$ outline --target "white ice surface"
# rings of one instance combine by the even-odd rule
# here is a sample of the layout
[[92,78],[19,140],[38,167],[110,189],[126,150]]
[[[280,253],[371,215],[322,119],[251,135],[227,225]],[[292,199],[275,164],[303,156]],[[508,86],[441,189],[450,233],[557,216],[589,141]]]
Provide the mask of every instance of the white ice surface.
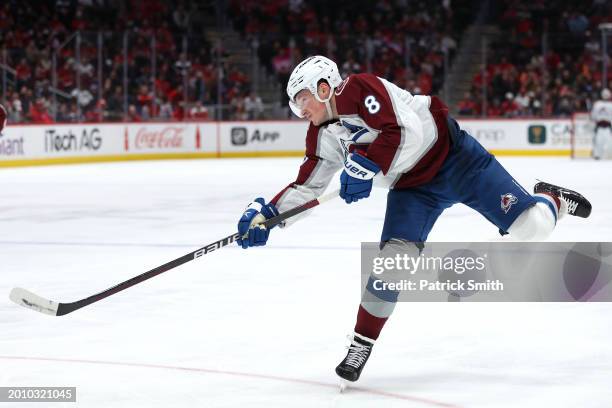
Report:
[[[608,304],[476,304],[400,304],[386,326],[359,383],[340,395],[333,369],[344,355],[345,336],[352,329],[360,296],[359,242],[378,241],[385,209],[385,191],[376,190],[371,198],[349,206],[338,200],[325,204],[307,219],[284,231],[273,230],[268,247],[244,251],[235,246],[215,252],[69,315],[54,318],[19,307],[8,300],[11,287],[21,286],[49,299],[66,302],[88,296],[234,232],[236,221],[249,201],[259,194],[269,198],[295,177],[300,158],[172,161],[59,166],[0,170],[0,386],[77,386],[77,403],[52,404],[56,407],[433,407],[612,407],[612,306]],[[612,162],[572,161],[568,159],[502,158],[502,163],[528,189],[538,178],[577,189],[591,199],[594,210],[591,219],[568,218],[559,223],[553,241],[609,241],[612,234]],[[471,209],[457,205],[444,213],[429,237],[433,241],[479,241],[500,239],[495,228]],[[1,404],[0,406],[40,407],[46,404]]]

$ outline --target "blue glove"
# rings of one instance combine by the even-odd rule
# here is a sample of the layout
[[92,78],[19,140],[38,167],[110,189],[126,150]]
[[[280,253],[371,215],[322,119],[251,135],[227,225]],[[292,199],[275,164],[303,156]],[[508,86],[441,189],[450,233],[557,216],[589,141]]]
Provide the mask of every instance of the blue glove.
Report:
[[344,165],[344,169],[340,177],[341,186],[339,196],[349,204],[363,198],[369,197],[372,188],[373,178],[380,170],[379,166],[376,163],[357,153],[351,153],[345,160]]
[[245,249],[251,246],[262,246],[266,244],[268,239],[270,230],[259,224],[279,214],[279,212],[273,204],[266,204],[264,198],[258,197],[249,205],[238,222],[238,231],[239,237],[236,242]]

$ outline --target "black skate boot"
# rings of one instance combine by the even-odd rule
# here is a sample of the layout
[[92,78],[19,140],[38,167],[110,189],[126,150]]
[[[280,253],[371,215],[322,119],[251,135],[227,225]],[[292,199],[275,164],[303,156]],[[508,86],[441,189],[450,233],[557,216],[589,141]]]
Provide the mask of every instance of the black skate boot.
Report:
[[338,376],[348,381],[354,382],[358,380],[363,369],[371,353],[374,344],[374,340],[368,338],[355,333],[348,348],[348,352],[347,355],[341,363],[337,366],[335,370]]
[[592,208],[591,203],[584,197],[580,194],[572,190],[540,181],[534,187],[534,193],[547,193],[555,196],[564,201],[567,205],[567,213],[571,215],[586,218],[590,215]]

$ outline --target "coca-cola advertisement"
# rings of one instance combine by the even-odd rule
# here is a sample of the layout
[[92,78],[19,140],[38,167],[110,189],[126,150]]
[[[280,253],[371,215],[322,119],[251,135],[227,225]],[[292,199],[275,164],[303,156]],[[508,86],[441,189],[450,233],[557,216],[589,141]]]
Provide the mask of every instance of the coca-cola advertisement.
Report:
[[159,151],[178,150],[182,150],[187,147],[186,139],[188,136],[186,131],[187,127],[178,125],[166,125],[162,126],[144,126],[134,129],[129,129],[133,134],[133,143],[129,144],[135,150],[154,150]]

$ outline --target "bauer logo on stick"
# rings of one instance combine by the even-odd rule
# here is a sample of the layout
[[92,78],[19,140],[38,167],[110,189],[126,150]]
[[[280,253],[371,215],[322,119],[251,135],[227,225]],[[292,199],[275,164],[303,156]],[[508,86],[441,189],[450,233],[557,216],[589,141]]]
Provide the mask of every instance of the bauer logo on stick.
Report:
[[501,209],[507,214],[509,211],[512,205],[518,202],[518,200],[514,195],[510,193],[507,193],[501,196]]

